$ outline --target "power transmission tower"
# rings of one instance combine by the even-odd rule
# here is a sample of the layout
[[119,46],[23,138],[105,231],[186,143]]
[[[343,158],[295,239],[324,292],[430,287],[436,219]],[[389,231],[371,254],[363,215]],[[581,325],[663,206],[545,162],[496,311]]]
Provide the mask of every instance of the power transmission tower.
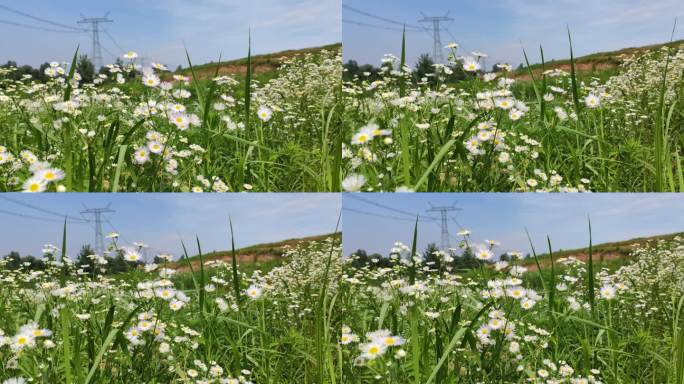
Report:
[[441,247],[442,251],[447,252],[451,248],[450,241],[450,237],[448,229],[448,212],[453,211],[461,211],[461,208],[456,207],[456,205],[448,206],[434,206],[430,204],[431,208],[425,211],[428,212],[439,212],[441,216]]
[[92,61],[95,68],[95,72],[97,73],[103,65],[103,61],[102,52],[100,41],[100,24],[113,22],[113,20],[107,18],[108,13],[103,17],[94,17],[88,18],[82,15],[82,19],[77,23],[82,24],[91,24],[92,40]]
[[453,21],[454,19],[448,17],[449,13],[448,11],[445,16],[429,17],[422,13],[424,19],[417,20],[420,22],[431,23],[433,31],[433,59],[435,63],[444,64],[444,58],[442,52],[443,46],[441,40],[440,27],[440,23],[443,22]]
[[83,215],[86,214],[93,214],[95,221],[95,250],[99,256],[105,255],[104,254],[105,249],[104,244],[104,238],[102,228],[102,214],[107,213],[111,213],[116,212],[108,207],[112,204],[108,204],[105,208],[88,208],[84,206],[86,209],[80,213]]

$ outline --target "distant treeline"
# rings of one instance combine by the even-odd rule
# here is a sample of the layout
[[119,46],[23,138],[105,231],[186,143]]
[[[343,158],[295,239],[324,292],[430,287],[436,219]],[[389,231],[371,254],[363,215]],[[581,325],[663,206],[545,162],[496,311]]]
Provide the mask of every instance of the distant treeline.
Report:
[[[448,264],[436,244],[430,243],[422,254],[423,256],[423,265],[427,265],[431,271],[442,271],[448,266],[455,270],[460,270],[475,269],[487,263],[476,258],[472,248],[465,248],[462,254],[457,256],[452,256],[453,260]],[[387,257],[378,253],[368,254],[366,250],[360,249],[350,255],[351,260],[351,265],[356,268],[362,268],[364,267],[372,269],[379,268],[389,268],[401,262],[397,258]],[[497,260],[507,261],[511,258],[507,253],[503,253]]]
[[[378,67],[368,64],[360,65],[356,60],[350,60],[343,64],[344,69],[343,76],[344,81],[365,80],[373,81],[381,79],[381,72],[398,68],[391,68],[391,63],[386,63]],[[421,54],[412,73],[414,82],[418,82],[427,77],[429,83],[433,84],[436,80],[434,76],[435,72],[434,60],[427,54]],[[452,73],[444,78],[448,82],[456,82],[464,80],[471,76],[475,76],[475,74],[470,74],[463,70],[462,65],[458,64],[456,65],[448,65]],[[494,64],[491,69],[491,72],[499,72],[501,69]],[[521,63],[518,69],[523,68]]]
[[[96,253],[89,245],[83,245],[76,259],[72,266],[77,270],[81,269],[84,274],[95,275],[105,275],[123,273],[143,265],[143,262],[131,262],[125,260],[122,251],[115,252],[113,256],[104,256],[106,263],[102,263],[92,256]],[[52,263],[54,256],[50,255],[43,258],[38,258],[30,255],[22,256],[17,252],[13,251],[6,255],[0,260],[0,268],[7,270],[16,270],[20,269],[34,271],[42,271],[47,269]],[[163,263],[155,257],[154,263]]]
[[[50,77],[46,75],[45,70],[50,67],[50,63],[46,62],[35,68],[29,65],[23,65],[19,66],[16,61],[10,60],[0,66],[0,68],[15,68],[17,69],[4,77],[7,78],[18,81],[28,75],[33,79],[40,82],[46,82]],[[109,69],[103,66],[97,72],[89,57],[86,55],[80,55],[77,60],[76,65],[76,71],[81,77],[81,83],[91,83],[97,74],[104,74],[110,77]],[[123,67],[125,63],[118,57],[114,64]],[[129,76],[135,76],[134,71]]]

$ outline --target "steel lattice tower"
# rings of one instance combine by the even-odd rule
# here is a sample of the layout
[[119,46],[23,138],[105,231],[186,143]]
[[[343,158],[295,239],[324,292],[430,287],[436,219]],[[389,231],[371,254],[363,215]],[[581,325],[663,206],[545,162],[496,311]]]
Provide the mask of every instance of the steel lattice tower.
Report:
[[104,242],[104,238],[102,228],[102,214],[107,213],[112,213],[116,211],[110,209],[110,203],[104,208],[87,208],[83,211],[81,211],[81,214],[93,214],[95,221],[95,250],[99,256],[103,256],[105,251]]
[[448,212],[453,211],[458,211],[462,210],[454,205],[450,206],[433,206],[431,203],[431,208],[425,211],[428,212],[439,212],[441,216],[441,247],[442,251],[447,252],[451,248],[450,241],[450,236],[448,230]]
[[454,19],[448,17],[448,11],[445,16],[429,17],[421,13],[423,15],[423,19],[417,20],[420,22],[432,23],[433,35],[433,59],[435,63],[444,64],[444,57],[442,53],[443,46],[441,40],[440,27],[440,23],[443,22],[453,21]]
[[113,20],[107,18],[107,14],[103,17],[96,17],[88,18],[84,17],[77,23],[82,24],[91,24],[92,40],[92,61],[95,68],[95,72],[99,71],[103,64],[102,51],[100,41],[100,24],[113,22]]

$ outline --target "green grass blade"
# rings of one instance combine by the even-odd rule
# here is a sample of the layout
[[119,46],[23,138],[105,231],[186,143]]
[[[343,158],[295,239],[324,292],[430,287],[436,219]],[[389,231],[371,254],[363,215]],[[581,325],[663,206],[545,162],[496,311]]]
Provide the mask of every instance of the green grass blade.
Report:
[[83,384],[89,384],[99,367],[101,361],[104,354],[107,350],[114,340],[115,336],[121,331],[115,328],[110,330],[107,336],[99,350],[94,360],[91,368]]
[[65,308],[60,311],[60,318],[62,338],[62,367],[64,371],[64,379],[66,384],[70,384],[74,383],[71,364],[72,360],[72,353],[71,344],[72,340],[71,335],[71,311],[67,308]]
[[440,369],[451,353],[463,336],[468,328],[463,327],[459,329],[454,335],[451,339],[445,350],[443,352],[438,362],[434,367],[432,371],[425,384],[430,384],[435,378],[439,372]]
[[416,192],[428,178],[435,168],[439,165],[442,160],[449,152],[456,142],[456,139],[450,139],[447,143],[443,145],[431,163],[413,187]]
[[72,80],[73,80],[77,64],[79,50],[80,46],[77,46],[76,52],[75,50],[72,60],[66,80],[66,84],[67,84],[63,98],[63,101],[67,101],[70,99],[73,87],[72,84]]
[[399,71],[401,75],[400,80],[400,97],[404,97],[406,93],[406,84],[404,76],[404,68],[406,64],[406,30],[404,25],[402,36],[402,42],[401,49],[400,66]]
[[573,100],[576,114],[579,116],[580,110],[579,93],[578,89],[577,76],[574,55],[572,43],[571,35],[569,27],[567,29],[570,50],[571,78],[571,84]]
[[118,156],[117,164],[111,192],[115,193],[118,192],[121,173],[124,166],[126,150],[127,150],[127,145],[120,145]]
[[240,280],[238,272],[237,259],[235,250],[234,235],[232,220],[229,216],[230,233],[231,237],[231,261],[232,267],[233,287],[236,303],[239,309],[241,301],[240,284]]
[[183,249],[184,255],[184,261],[185,259],[187,265],[190,270],[191,275],[194,287],[194,288],[197,292],[199,297],[199,284],[196,278],[192,264],[190,261],[186,248],[183,241],[181,239],[181,244]]
[[62,243],[60,260],[62,265],[61,272],[62,270],[61,280],[62,286],[65,282],[67,273],[68,272],[66,259],[68,258],[67,251],[67,220],[65,216],[63,227]]
[[590,304],[592,319],[595,319],[595,281],[593,259],[592,229],[591,223],[591,219],[588,217],[589,235],[589,244],[587,266],[587,298]]
[[201,249],[200,241],[198,236],[196,236],[196,239],[200,263],[199,274],[200,272],[199,281],[199,300],[200,314],[202,318],[204,317],[205,305],[205,272],[204,268],[203,255]]
[[409,271],[409,280],[411,285],[415,284],[416,274],[416,268],[417,270],[416,261],[417,236],[418,222],[419,218],[417,215],[414,227],[412,244],[411,249],[411,267]]
[[248,40],[248,51],[247,56],[246,69],[244,95],[244,122],[246,129],[250,130],[251,112],[250,113],[251,106],[251,84],[252,80],[251,45],[251,31],[250,29]]
[[556,280],[556,276],[554,256],[552,250],[552,248],[549,236],[547,236],[547,240],[550,260],[551,262],[551,279],[549,287],[549,307],[552,312],[555,311],[555,302]]
[[539,276],[540,280],[540,281],[545,292],[547,292],[546,282],[542,273],[542,269],[539,260],[538,256],[534,247],[534,245],[531,239],[531,237],[527,229],[525,229],[526,234],[529,242],[534,260],[537,268],[537,272]]

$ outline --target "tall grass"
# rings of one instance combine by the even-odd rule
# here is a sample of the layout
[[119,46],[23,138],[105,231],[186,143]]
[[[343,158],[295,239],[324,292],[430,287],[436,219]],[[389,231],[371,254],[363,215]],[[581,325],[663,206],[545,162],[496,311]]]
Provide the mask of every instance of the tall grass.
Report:
[[[137,62],[133,59],[107,73],[107,78],[84,83],[76,71],[77,49],[63,76],[59,75],[42,84],[29,79],[16,82],[5,77],[15,69],[0,70],[0,112],[3,116],[4,141],[0,140],[0,191],[20,191],[28,179],[40,181],[41,189],[91,192],[174,191],[336,191],[340,185],[341,139],[337,138],[335,124],[339,124],[339,99],[341,92],[341,60],[339,50],[334,47],[283,58],[278,68],[266,73],[254,74],[251,39],[249,40],[244,74],[223,75],[221,58],[210,66],[195,67],[186,49],[188,72],[174,73],[157,69],[136,69]],[[51,169],[64,174],[56,178],[44,178],[42,169]],[[145,79],[153,79],[157,85],[146,86]],[[147,151],[142,158],[136,157],[140,151]],[[181,123],[173,122],[178,114]]]
[[[184,243],[183,261],[178,265],[187,271],[173,274],[161,265],[151,272],[144,272],[141,264],[122,274],[107,277],[100,272],[81,274],[65,253],[62,261],[49,262],[41,278],[22,268],[18,270],[5,269],[5,261],[0,261],[0,279],[13,282],[0,290],[0,307],[12,309],[0,315],[0,378],[20,377],[34,381],[75,383],[194,382],[202,377],[213,380],[239,379],[240,383],[285,383],[318,382],[339,383],[334,355],[339,317],[337,304],[340,258],[339,236],[322,241],[309,243],[287,251],[279,265],[261,270],[258,265],[205,263],[200,242],[197,237],[198,264],[191,263]],[[32,322],[48,333],[34,338],[35,343],[18,349],[5,335],[24,335],[19,327]],[[165,287],[175,287],[172,299],[162,299],[158,292]],[[308,266],[308,275],[303,278],[300,273],[302,266]],[[253,286],[261,289],[258,295],[249,294]],[[180,308],[173,309],[176,301],[184,302]],[[65,279],[61,284],[53,278],[60,276]],[[10,295],[11,290],[22,293]]]
[[[345,103],[344,118],[352,128],[347,134],[344,170],[346,177],[355,181],[358,174],[364,177],[363,184],[353,188],[365,191],[503,191],[679,191],[684,184],[681,160],[682,131],[675,128],[682,124],[684,117],[679,113],[684,86],[684,49],[671,47],[666,49],[636,52],[632,58],[621,57],[622,63],[618,67],[588,72],[578,67],[570,29],[567,29],[569,59],[566,72],[546,63],[542,46],[539,50],[540,65],[531,64],[529,54],[523,50],[525,69],[514,71],[502,66],[494,73],[488,68],[467,72],[462,61],[452,59],[460,53],[454,49],[446,69],[438,66],[429,78],[419,78],[406,67],[406,37],[402,35],[400,57],[386,59],[378,79],[360,75],[345,84]],[[463,78],[455,81],[451,72],[461,73]],[[483,64],[482,58],[468,58],[479,65]]]
[[[425,255],[417,255],[424,260],[417,266],[413,263],[414,249],[385,268],[354,267],[354,255],[347,261],[345,275],[361,281],[347,283],[343,280],[342,289],[348,296],[344,301],[346,331],[355,342],[342,344],[340,356],[345,368],[340,371],[345,382],[413,383],[540,382],[557,379],[561,382],[594,382],[613,383],[642,382],[646,383],[681,382],[681,321],[682,293],[674,279],[657,284],[651,278],[659,273],[644,264],[657,265],[651,259],[664,257],[681,258],[680,238],[637,249],[630,260],[597,262],[598,269],[588,273],[591,257],[584,263],[556,257],[548,237],[549,259],[543,266],[533,248],[531,254],[537,263],[527,264],[513,258],[507,266],[494,268],[493,260],[481,269],[464,273],[451,268],[443,258],[439,265],[424,262]],[[365,354],[367,346],[384,338],[406,337],[405,345],[390,344],[379,356]],[[521,272],[511,272],[520,265],[535,265],[538,271],[523,273],[521,283],[504,283]],[[519,284],[528,292],[520,299],[513,299],[515,286],[509,284]],[[504,284],[502,296],[494,295],[495,281]],[[670,301],[667,287],[674,287],[676,300]],[[366,336],[381,329],[389,336]],[[532,306],[525,310],[525,300],[534,300]],[[470,247],[471,241],[464,241],[462,247]],[[590,223],[589,249],[592,247]],[[652,297],[658,297],[657,302],[650,302]],[[684,272],[677,266],[678,275]],[[670,267],[661,265],[663,271]],[[531,293],[540,288],[539,294]],[[489,327],[485,334],[482,327]],[[503,332],[509,326],[510,333]]]

